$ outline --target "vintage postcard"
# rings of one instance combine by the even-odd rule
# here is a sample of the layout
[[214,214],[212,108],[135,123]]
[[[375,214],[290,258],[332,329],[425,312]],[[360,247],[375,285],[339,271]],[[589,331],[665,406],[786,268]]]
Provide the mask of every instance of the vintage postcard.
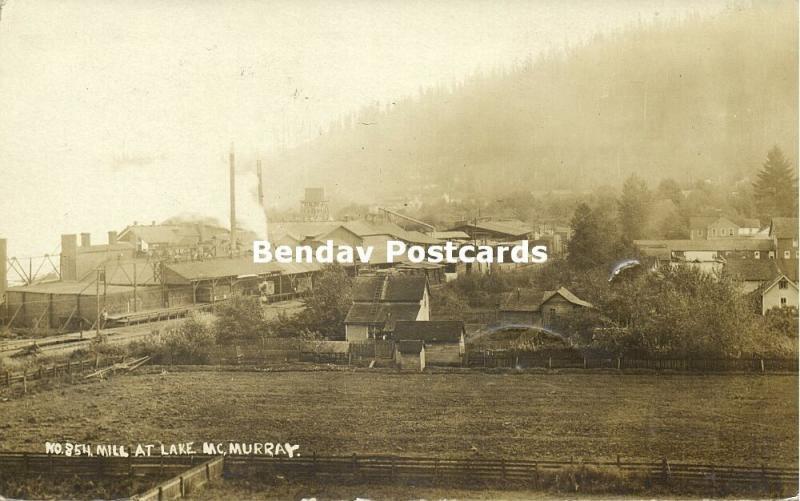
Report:
[[796,499],[798,491],[798,0],[373,0],[140,0],[0,0],[0,500],[507,500]]

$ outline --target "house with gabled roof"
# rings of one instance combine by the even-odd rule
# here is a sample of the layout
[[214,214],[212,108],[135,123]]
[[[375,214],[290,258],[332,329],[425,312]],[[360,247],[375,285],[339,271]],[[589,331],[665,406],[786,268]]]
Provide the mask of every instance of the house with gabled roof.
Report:
[[761,301],[761,312],[763,316],[769,309],[791,307],[798,308],[798,284],[782,273],[766,284],[758,291]]
[[595,308],[592,304],[580,298],[564,287],[552,291],[518,290],[505,295],[498,311],[498,318],[503,325],[518,325],[550,328],[561,318],[566,317],[581,309],[590,309]]
[[424,344],[426,361],[427,365],[461,365],[465,351],[465,330],[463,321],[447,320],[440,320],[436,321],[396,321],[393,336],[396,342],[402,342],[411,340],[420,341]]
[[769,236],[774,243],[779,267],[790,279],[796,282],[798,279],[798,264],[800,261],[800,249],[798,246],[798,218],[782,217],[776,217],[771,220],[769,231]]
[[345,319],[345,331],[348,342],[390,337],[394,330],[396,321],[426,321],[430,319],[430,290],[427,278],[423,275],[383,274],[384,275],[359,276],[354,279],[352,292],[353,302]]
[[690,236],[691,240],[708,239],[715,239],[756,235],[760,229],[760,223],[758,219],[720,216],[698,216],[689,218]]

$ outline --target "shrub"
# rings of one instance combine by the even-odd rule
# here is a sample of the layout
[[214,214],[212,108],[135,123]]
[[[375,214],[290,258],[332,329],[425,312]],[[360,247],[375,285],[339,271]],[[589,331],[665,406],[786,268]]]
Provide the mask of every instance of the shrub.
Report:
[[215,346],[214,324],[208,315],[200,314],[195,314],[182,323],[179,327],[162,334],[154,333],[142,340],[136,341],[129,345],[129,351],[134,356],[150,355],[154,363],[191,365],[208,364]]

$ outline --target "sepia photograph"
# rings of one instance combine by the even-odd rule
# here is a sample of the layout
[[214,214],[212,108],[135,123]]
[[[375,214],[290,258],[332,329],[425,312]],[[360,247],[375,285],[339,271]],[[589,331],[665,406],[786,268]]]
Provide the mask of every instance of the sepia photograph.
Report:
[[798,132],[798,0],[139,0],[0,0],[0,501],[91,500],[363,500],[550,500],[797,499],[800,493],[798,379],[798,163],[800,151]]

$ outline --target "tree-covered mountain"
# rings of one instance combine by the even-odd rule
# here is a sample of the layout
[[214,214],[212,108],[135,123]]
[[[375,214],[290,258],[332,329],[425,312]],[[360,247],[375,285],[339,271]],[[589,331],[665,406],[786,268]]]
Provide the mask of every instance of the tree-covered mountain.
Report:
[[460,196],[478,191],[491,194],[523,189],[583,189],[605,184],[619,184],[634,172],[654,186],[660,179],[670,177],[684,184],[706,178],[731,180],[754,176],[769,149],[778,144],[797,168],[797,4],[793,1],[779,3],[757,2],[751,7],[731,7],[711,17],[689,16],[679,20],[655,21],[615,33],[604,34],[564,52],[552,52],[507,69],[477,74],[452,86],[423,89],[416,97],[370,106],[336,124],[317,139],[277,154],[269,162],[277,181],[322,185],[345,200],[369,200],[390,194],[428,192]]

